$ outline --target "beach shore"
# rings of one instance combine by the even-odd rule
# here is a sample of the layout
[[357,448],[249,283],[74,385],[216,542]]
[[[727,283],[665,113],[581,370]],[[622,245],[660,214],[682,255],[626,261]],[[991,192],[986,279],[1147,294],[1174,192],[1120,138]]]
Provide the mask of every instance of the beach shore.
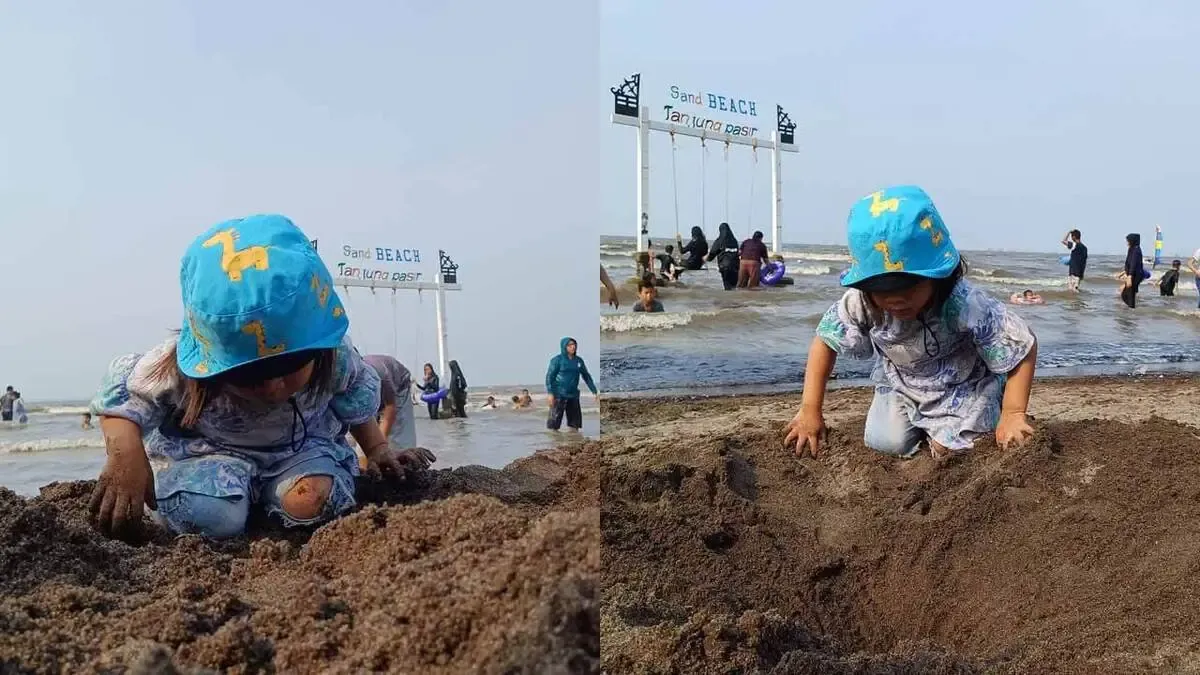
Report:
[[521,459],[500,470],[474,466],[431,472],[400,487],[359,479],[360,510],[311,532],[258,529],[253,536],[217,543],[151,530],[144,544],[135,546],[102,538],[89,524],[85,506],[94,481],[51,484],[30,500],[0,487],[0,664],[0,672],[261,673],[356,673],[360,672],[485,673],[599,672],[599,622],[598,449],[595,442],[577,441]]
[[826,399],[829,444],[819,460],[797,458],[783,445],[784,425],[798,409],[801,395],[605,400],[601,412],[602,575],[601,642],[604,664],[610,672],[670,673],[1197,672],[1200,666],[1200,497],[1200,418],[1193,404],[1200,383],[1196,377],[1158,376],[1138,378],[1039,379],[1029,408],[1038,434],[1025,448],[1003,451],[986,439],[966,456],[939,467],[929,457],[894,461],[862,446],[862,429],[872,392],[864,388],[831,391]]

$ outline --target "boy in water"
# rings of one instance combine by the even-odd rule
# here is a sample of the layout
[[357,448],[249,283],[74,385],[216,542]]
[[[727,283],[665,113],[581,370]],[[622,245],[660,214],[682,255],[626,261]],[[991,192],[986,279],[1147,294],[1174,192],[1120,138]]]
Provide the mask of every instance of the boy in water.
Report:
[[634,305],[633,312],[648,312],[652,313],[665,311],[663,304],[656,299],[657,291],[652,279],[643,278],[638,284],[639,302]]
[[1159,287],[1161,296],[1170,297],[1174,296],[1174,292],[1178,282],[1182,262],[1179,260],[1173,260],[1171,268],[1164,273],[1161,279],[1157,282]]
[[89,430],[93,428],[92,421],[92,416],[90,412],[85,412],[82,414],[81,429],[85,430]]

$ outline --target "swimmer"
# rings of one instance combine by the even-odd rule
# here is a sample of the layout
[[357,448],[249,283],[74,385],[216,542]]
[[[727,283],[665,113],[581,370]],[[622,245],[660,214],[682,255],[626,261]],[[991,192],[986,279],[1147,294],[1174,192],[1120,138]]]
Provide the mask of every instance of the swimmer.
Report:
[[525,406],[521,406],[521,400],[519,395],[513,395],[511,398],[511,405],[512,409],[520,409]]
[[1031,289],[1027,289],[1021,294],[1013,293],[1010,297],[1010,302],[1015,304],[1032,305],[1044,304],[1043,298],[1035,293]]
[[260,215],[218,223],[195,239],[183,256],[179,277],[182,287],[181,330],[150,350],[115,358],[89,410],[99,417],[108,456],[88,505],[102,533],[131,540],[139,539],[145,505],[170,532],[222,539],[243,534],[252,511],[261,512],[290,528],[313,528],[355,509],[355,478],[361,473],[355,453],[346,440],[347,429],[368,459],[368,474],[399,479],[428,467],[434,456],[422,448],[393,451],[376,420],[380,397],[380,377],[363,360],[347,336],[349,322],[329,272],[302,231],[282,215]]
[[85,412],[82,414],[81,429],[85,430],[89,430],[93,428],[92,417],[91,412]]
[[497,403],[494,396],[489,395],[484,403],[479,406],[479,409],[497,409]]
[[532,405],[532,398],[528,389],[522,389],[519,401],[522,407],[528,407]]
[[656,299],[657,291],[652,278],[640,281],[638,286],[639,302],[634,305],[633,312],[647,312],[651,313],[664,312],[665,310],[661,302]]

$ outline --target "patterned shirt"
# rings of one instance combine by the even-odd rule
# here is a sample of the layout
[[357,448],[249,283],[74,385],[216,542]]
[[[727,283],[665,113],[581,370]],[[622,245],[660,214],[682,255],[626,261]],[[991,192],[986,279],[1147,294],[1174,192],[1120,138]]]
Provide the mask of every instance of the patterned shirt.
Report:
[[904,322],[871,307],[865,294],[852,288],[823,315],[816,333],[824,343],[840,355],[858,359],[876,358],[872,379],[882,391],[892,390],[904,396],[912,405],[910,416],[914,425],[926,431],[938,443],[950,449],[971,448],[970,434],[992,432],[999,420],[1005,377],[1029,354],[1036,341],[1027,324],[1002,303],[963,279],[958,282],[938,314]]

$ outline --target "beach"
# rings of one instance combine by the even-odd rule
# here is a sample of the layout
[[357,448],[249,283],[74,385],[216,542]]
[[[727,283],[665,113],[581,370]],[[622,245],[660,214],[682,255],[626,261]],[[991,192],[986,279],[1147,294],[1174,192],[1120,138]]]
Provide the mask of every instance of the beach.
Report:
[[799,459],[783,445],[784,426],[799,407],[799,395],[606,399],[602,406],[601,475],[603,552],[601,626],[604,667],[611,672],[668,673],[1097,673],[1196,672],[1200,667],[1200,528],[1200,431],[1193,401],[1200,379],[1185,375],[1114,378],[1038,378],[1029,408],[1037,434],[1024,448],[1001,450],[988,438],[965,456],[939,467],[927,455],[910,461],[884,458],[862,446],[863,421],[873,393],[864,387],[830,391],[825,408],[830,441],[819,459]]
[[0,673],[124,672],[137,673],[354,673],[372,671],[439,673],[598,673],[599,664],[597,587],[600,564],[598,528],[598,449],[593,441],[579,439],[523,458],[499,470],[476,466],[433,471],[400,485],[358,479],[359,510],[312,531],[281,531],[256,522],[249,536],[215,543],[195,536],[174,537],[153,527],[137,547],[103,538],[90,526],[85,509],[93,481],[55,483],[30,500],[0,487],[0,633]]

